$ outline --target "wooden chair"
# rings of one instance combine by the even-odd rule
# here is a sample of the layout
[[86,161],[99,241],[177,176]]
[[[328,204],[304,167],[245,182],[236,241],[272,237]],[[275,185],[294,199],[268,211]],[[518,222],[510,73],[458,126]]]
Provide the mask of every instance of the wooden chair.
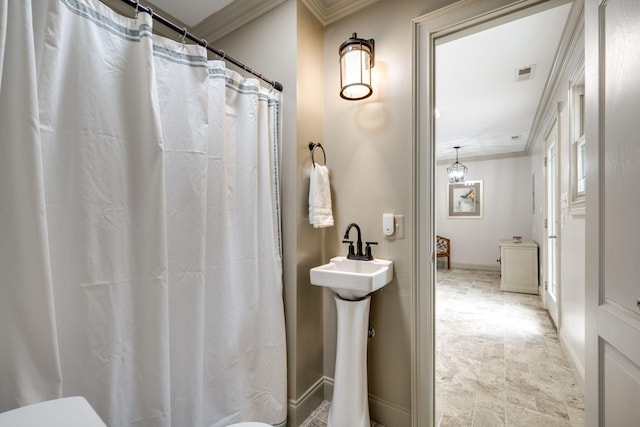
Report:
[[447,257],[447,269],[450,269],[450,239],[440,236],[436,236],[437,239],[436,246],[437,251],[436,252],[438,258],[443,257]]

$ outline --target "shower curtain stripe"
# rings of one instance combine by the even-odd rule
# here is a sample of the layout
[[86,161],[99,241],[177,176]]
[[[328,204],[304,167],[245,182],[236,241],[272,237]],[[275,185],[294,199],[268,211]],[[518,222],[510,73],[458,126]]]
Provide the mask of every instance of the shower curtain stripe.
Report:
[[[226,69],[209,69],[209,77],[213,79],[222,79],[226,82],[227,88],[231,89],[240,94],[257,94],[259,100],[271,103],[274,105],[281,103],[279,99],[274,98],[273,94],[266,94],[263,88],[262,90],[258,79],[252,78],[244,79],[240,81],[231,77],[226,73]],[[252,83],[247,83],[248,80]]]
[[67,7],[69,11],[92,22],[98,26],[114,34],[131,41],[138,41],[143,37],[152,37],[152,24],[142,24],[137,28],[133,28],[121,25],[117,21],[102,13],[96,10],[95,6],[90,6],[84,3],[86,0],[59,0]]
[[[153,46],[154,56],[163,58],[166,60],[189,66],[207,69],[208,67],[206,56],[202,56],[190,54],[186,54],[182,52],[178,52],[155,44]],[[183,50],[191,48],[186,45],[179,48]]]
[[[280,143],[272,145],[273,179],[274,200],[275,200],[274,206],[276,218],[276,225],[275,223],[278,245],[278,255],[282,260],[282,223],[281,216],[280,195],[281,187],[279,169],[279,165],[281,161],[280,150]],[[277,141],[281,141],[281,112],[280,97],[277,99],[269,99],[269,105],[272,113],[270,117],[271,122],[269,126],[272,140]]]
[[[208,61],[206,49],[152,35],[152,17],[141,12],[136,19],[118,15],[98,0],[49,0],[44,29],[19,27],[21,22],[28,22],[32,11],[12,0],[0,0],[1,10],[11,10],[11,19],[4,19],[0,41],[5,40],[0,65],[0,123],[4,129],[33,129],[27,140],[22,130],[0,144],[0,262],[2,269],[0,308],[0,409],[8,409],[42,400],[71,395],[84,395],[109,426],[217,426],[255,419],[275,425],[286,425],[286,366],[281,253],[279,159],[281,93],[225,68],[223,61]],[[15,49],[9,44],[17,33],[27,41]],[[30,96],[16,102],[15,89]],[[43,8],[47,2],[23,2]],[[34,52],[42,52],[37,70]]]

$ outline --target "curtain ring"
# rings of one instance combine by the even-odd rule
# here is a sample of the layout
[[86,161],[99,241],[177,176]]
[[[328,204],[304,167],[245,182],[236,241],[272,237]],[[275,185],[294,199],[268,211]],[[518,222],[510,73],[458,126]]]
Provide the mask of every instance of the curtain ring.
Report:
[[222,55],[220,55],[222,60],[225,60],[226,54],[224,50],[220,50],[221,54]]
[[208,47],[208,41],[205,39],[201,39],[204,44],[203,46],[206,50]]
[[134,19],[136,19],[137,21],[138,16],[139,4],[139,0],[136,0],[134,15]]
[[186,37],[187,35],[187,31],[186,27],[183,27],[183,33],[181,39],[181,41],[184,47]]
[[148,7],[148,12],[150,15],[153,20],[154,14],[153,9],[150,7]]

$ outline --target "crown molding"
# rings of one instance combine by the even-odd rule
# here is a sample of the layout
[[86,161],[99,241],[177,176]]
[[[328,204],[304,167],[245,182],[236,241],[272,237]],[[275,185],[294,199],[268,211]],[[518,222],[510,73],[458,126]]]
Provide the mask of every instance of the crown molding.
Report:
[[340,0],[331,5],[328,5],[326,0],[301,0],[309,9],[312,13],[320,22],[324,26],[328,25],[341,19],[357,11],[376,3],[379,0]]
[[[515,151],[507,153],[494,154],[475,156],[463,157],[465,158],[459,157],[459,162],[475,162],[492,160],[496,160],[509,159],[521,157],[526,157],[530,155],[530,153],[524,150],[522,151]],[[437,160],[436,163],[438,166],[447,165],[451,164],[456,158],[449,159],[444,157],[443,159]]]
[[193,27],[193,32],[208,41],[213,42],[223,37],[273,9],[287,0],[235,0],[226,7],[206,18],[201,22]]
[[[584,39],[584,0],[578,0],[573,3],[561,41],[557,50],[555,59],[534,118],[526,145],[526,151],[530,152],[542,129],[544,122],[546,112],[553,110],[554,95],[564,78],[573,55],[584,55],[584,45],[580,45],[580,41]],[[582,48],[582,53],[576,51]]]
[[[224,8],[208,17],[192,28],[194,33],[210,42],[214,42],[273,9],[287,0],[235,0]],[[324,26],[328,25],[375,3],[380,0],[340,0],[333,2],[326,0],[300,0]]]

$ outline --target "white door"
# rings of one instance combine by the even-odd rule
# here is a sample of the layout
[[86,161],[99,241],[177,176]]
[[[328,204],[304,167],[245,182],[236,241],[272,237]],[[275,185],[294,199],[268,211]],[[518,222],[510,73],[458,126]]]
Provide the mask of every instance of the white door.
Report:
[[546,230],[547,239],[546,244],[546,249],[544,290],[545,302],[548,311],[556,326],[559,327],[559,312],[558,261],[558,188],[558,158],[557,137],[558,121],[555,120],[545,139],[546,147]]
[[640,426],[640,196],[637,191],[640,180],[640,39],[640,0],[587,0],[585,11],[586,133],[587,167],[586,231],[587,239],[586,276],[587,280],[586,299],[586,421],[588,426]]

